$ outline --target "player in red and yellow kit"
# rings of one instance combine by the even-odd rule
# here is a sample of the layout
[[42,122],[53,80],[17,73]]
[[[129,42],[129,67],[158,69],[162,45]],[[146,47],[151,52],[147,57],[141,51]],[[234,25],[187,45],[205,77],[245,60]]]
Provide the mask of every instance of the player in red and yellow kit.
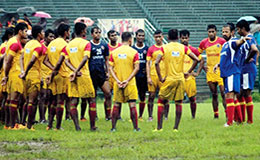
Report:
[[66,24],[62,23],[63,24],[60,24],[57,30],[59,37],[52,41],[48,46],[48,52],[47,56],[44,61],[45,65],[48,61],[51,65],[55,66],[50,76],[46,78],[47,84],[49,84],[49,87],[52,91],[52,95],[56,95],[56,99],[55,96],[50,109],[50,118],[49,123],[47,129],[48,130],[52,128],[53,119],[56,111],[56,115],[57,119],[56,129],[60,129],[61,125],[64,107],[64,101],[66,96],[67,90],[67,86],[68,78],[69,74],[66,66],[63,62],[65,58],[66,49],[67,43],[65,40],[70,36],[70,26]]
[[24,53],[22,54],[23,64],[20,66],[24,66],[25,70],[19,77],[22,79],[25,79],[25,96],[28,97],[28,107],[27,105],[28,119],[27,128],[30,129],[34,130],[32,126],[33,125],[33,121],[35,118],[35,111],[37,106],[37,102],[38,94],[40,90],[40,86],[41,80],[40,74],[42,59],[43,54],[45,54],[47,49],[44,45],[40,43],[44,38],[44,31],[42,27],[37,25],[32,27],[32,33],[33,39],[28,42],[25,46],[24,49]]
[[96,108],[95,91],[90,75],[89,68],[87,62],[90,57],[91,43],[85,39],[87,31],[86,32],[87,26],[83,23],[76,23],[74,28],[76,36],[67,46],[66,49],[67,53],[66,58],[66,64],[72,72],[71,77],[69,84],[68,91],[68,95],[70,98],[70,113],[75,125],[76,131],[80,131],[81,129],[79,125],[78,118],[77,106],[79,102],[79,98],[83,99],[84,101],[88,100],[89,104],[90,129],[93,131],[96,130],[95,124],[96,112]]
[[22,49],[21,40],[27,38],[27,25],[24,23],[20,23],[16,25],[15,30],[15,36],[8,40],[7,44],[7,48],[6,50],[7,56],[6,65],[4,69],[5,75],[3,79],[2,80],[2,85],[6,85],[7,83],[7,91],[9,95],[10,93],[10,107],[9,105],[10,113],[10,122],[11,122],[10,126],[12,129],[16,129],[20,127],[15,127],[16,120],[17,116],[17,108],[19,100],[20,95],[23,93],[24,89],[23,84],[23,80],[18,77],[21,73],[20,61],[20,57],[22,53]]
[[115,131],[116,127],[116,124],[118,116],[118,108],[119,104],[126,102],[128,102],[129,103],[131,118],[134,128],[135,131],[139,131],[138,125],[138,121],[136,107],[136,101],[138,97],[137,89],[136,85],[135,76],[137,73],[139,69],[139,58],[138,54],[136,50],[130,47],[132,44],[132,38],[131,33],[125,31],[122,35],[122,46],[114,50],[110,55],[109,63],[110,65],[109,69],[111,74],[115,80],[114,87],[113,85],[114,95],[113,99],[114,103],[114,106],[112,114],[112,127],[111,132]]
[[[148,121],[152,121],[153,119],[153,105],[155,96],[157,89],[159,89],[161,87],[162,83],[160,82],[156,73],[155,64],[156,59],[158,55],[161,51],[161,48],[163,44],[163,36],[162,31],[158,30],[154,32],[154,37],[156,44],[155,44],[148,49],[147,57],[146,68],[147,78],[149,95],[148,104],[148,113],[149,117]],[[166,75],[165,74],[164,64],[163,59],[160,64],[160,68],[162,76]],[[165,118],[169,117],[168,116],[169,107],[169,103],[166,103],[165,108]]]
[[[122,44],[117,42],[118,38],[118,33],[114,30],[110,30],[107,34],[107,36],[109,40],[108,46],[109,50],[109,54],[111,54],[111,52],[122,45]],[[111,74],[109,76],[109,82],[111,91],[113,90],[113,86],[115,81]],[[118,106],[118,119],[121,120],[122,120],[121,115],[121,106],[122,105]]]
[[204,39],[201,41],[198,49],[200,53],[206,52],[207,60],[207,66],[205,67],[204,68],[207,74],[207,82],[209,86],[210,90],[212,94],[212,102],[214,113],[214,118],[218,118],[219,114],[218,113],[218,96],[217,87],[219,84],[219,87],[223,101],[223,107],[226,108],[225,99],[224,89],[223,80],[220,76],[220,70],[218,69],[215,74],[213,71],[214,66],[220,62],[220,54],[222,47],[222,46],[226,41],[222,38],[216,36],[217,30],[216,26],[214,25],[208,25],[207,29],[208,33],[208,38]]
[[[193,53],[200,59],[200,64],[198,69],[196,73],[194,72],[193,72],[187,77],[185,77],[185,81],[184,85],[185,91],[189,99],[190,103],[191,112],[192,118],[195,118],[196,110],[197,106],[196,101],[196,97],[195,97],[197,92],[196,85],[196,78],[200,73],[203,67],[204,63],[204,61],[198,50],[194,47],[190,45],[189,44],[189,40],[190,32],[187,30],[184,30],[180,31],[180,40],[182,44],[188,47],[191,51]],[[188,71],[191,67],[193,63],[193,60],[187,55],[185,55],[184,62],[184,73],[187,73]]]
[[[175,100],[176,110],[176,115],[175,120],[174,131],[177,131],[181,117],[182,113],[182,101],[184,97],[184,74],[187,76],[194,69],[197,64],[199,60],[197,56],[192,53],[189,48],[177,42],[178,40],[178,29],[171,29],[168,33],[168,38],[170,42],[162,47],[162,52],[157,57],[155,64],[157,73],[159,80],[163,83],[161,87],[159,92],[158,107],[158,121],[157,128],[153,131],[161,131],[162,129],[163,118],[164,106],[167,101],[171,100]],[[195,62],[188,71],[187,73],[184,73],[183,67],[184,59],[186,54]],[[161,76],[159,64],[162,58],[164,58],[165,68],[165,77]]]
[[[1,55],[0,57],[1,71],[0,78],[1,80],[4,76],[4,69],[6,58],[6,49],[8,40],[14,36],[14,28],[7,28],[3,36],[2,37],[2,42],[3,42],[0,47],[0,51]],[[0,115],[0,121],[1,121],[5,124],[9,123],[9,107],[8,109],[9,99],[7,103],[7,94],[6,85],[4,86],[0,85],[1,98]]]

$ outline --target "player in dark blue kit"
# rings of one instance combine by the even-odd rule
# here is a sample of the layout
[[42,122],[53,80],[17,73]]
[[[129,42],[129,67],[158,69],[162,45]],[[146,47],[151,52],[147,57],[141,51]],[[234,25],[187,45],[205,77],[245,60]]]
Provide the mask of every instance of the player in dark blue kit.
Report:
[[111,118],[111,97],[110,88],[108,80],[108,68],[109,62],[108,64],[109,56],[109,50],[108,45],[104,42],[100,40],[101,36],[101,29],[98,27],[93,27],[91,30],[91,35],[93,39],[89,42],[91,42],[91,50],[89,62],[89,69],[91,77],[96,92],[98,87],[103,91],[105,98],[104,104],[105,112],[105,116],[106,120],[110,120]]
[[240,66],[241,64],[241,96],[240,94],[239,99],[241,106],[242,110],[243,120],[245,120],[245,109],[246,107],[247,115],[247,123],[249,124],[253,123],[253,103],[251,95],[251,91],[253,90],[255,81],[257,75],[257,71],[256,62],[258,58],[259,52],[256,45],[256,41],[253,35],[249,33],[250,30],[248,22],[244,20],[240,20],[236,25],[237,31],[240,36],[252,38],[250,40],[246,40],[246,42],[240,47],[241,53]]
[[138,91],[139,99],[140,99],[139,106],[139,119],[142,120],[142,116],[144,111],[145,105],[145,95],[148,89],[147,83],[146,68],[146,58],[147,52],[149,47],[144,43],[145,37],[145,33],[143,29],[140,29],[136,31],[136,42],[133,46],[134,49],[138,51],[139,56],[140,66],[139,70],[135,77],[136,77],[136,82]]

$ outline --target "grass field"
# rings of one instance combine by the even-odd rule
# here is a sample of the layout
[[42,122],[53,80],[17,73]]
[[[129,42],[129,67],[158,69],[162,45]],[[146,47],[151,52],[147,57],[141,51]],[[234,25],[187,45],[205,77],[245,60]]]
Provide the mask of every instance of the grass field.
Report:
[[[147,107],[144,114],[144,122],[138,122],[142,132],[133,132],[132,124],[129,121],[129,110],[126,104],[123,106],[122,115],[124,121],[119,121],[117,125],[117,131],[113,133],[110,132],[111,122],[105,122],[102,103],[98,103],[98,113],[99,119],[97,122],[98,131],[92,133],[89,129],[89,121],[81,123],[82,132],[76,132],[72,121],[63,121],[62,125],[65,131],[45,131],[46,125],[41,124],[35,125],[36,132],[26,130],[12,131],[2,130],[3,126],[1,126],[0,135],[0,159],[123,159],[121,160],[130,159],[208,159],[260,159],[260,108],[259,110],[260,103],[255,103],[254,114],[254,124],[248,126],[247,124],[226,128],[222,127],[225,122],[223,107],[220,105],[220,119],[217,120],[213,119],[212,107],[210,103],[198,104],[197,111],[197,116],[195,120],[191,119],[189,104],[183,104],[183,116],[180,125],[179,132],[173,132],[174,117],[175,113],[174,104],[171,104],[170,108],[169,119],[164,123],[162,132],[153,133],[152,131],[156,126],[156,119],[152,122],[147,122]],[[157,110],[157,106],[154,109],[154,117],[156,118]]]

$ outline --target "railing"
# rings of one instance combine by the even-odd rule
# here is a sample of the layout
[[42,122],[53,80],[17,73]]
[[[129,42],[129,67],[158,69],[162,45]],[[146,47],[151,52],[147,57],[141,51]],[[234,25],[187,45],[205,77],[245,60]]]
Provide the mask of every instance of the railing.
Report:
[[[152,46],[154,43],[155,45],[154,37],[153,39],[153,34],[156,30],[156,29],[146,18],[145,21],[145,27],[144,31],[145,29],[146,39],[147,45]],[[163,42],[165,45],[167,42],[167,41],[164,37]]]

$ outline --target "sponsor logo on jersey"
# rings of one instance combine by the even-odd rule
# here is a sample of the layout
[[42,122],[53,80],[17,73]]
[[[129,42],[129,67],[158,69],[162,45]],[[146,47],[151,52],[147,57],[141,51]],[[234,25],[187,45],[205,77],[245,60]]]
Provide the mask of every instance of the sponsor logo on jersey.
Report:
[[178,52],[173,51],[172,54],[173,57],[179,57],[180,55],[180,53]]
[[126,59],[127,57],[127,55],[125,54],[118,54],[118,58],[121,59]]
[[51,47],[50,50],[52,52],[56,52],[56,47]]
[[76,47],[72,47],[74,48],[70,48],[70,52],[73,53],[78,52],[78,48]]
[[25,53],[29,54],[30,53],[30,49],[26,48],[25,51]]

